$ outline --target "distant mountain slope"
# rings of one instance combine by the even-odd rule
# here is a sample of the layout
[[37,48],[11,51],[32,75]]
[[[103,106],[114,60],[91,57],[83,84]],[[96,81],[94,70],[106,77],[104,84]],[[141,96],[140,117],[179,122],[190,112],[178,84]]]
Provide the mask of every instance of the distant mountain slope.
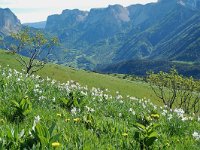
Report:
[[96,69],[97,72],[106,73],[113,73],[128,74],[140,76],[146,76],[146,72],[151,71],[157,72],[162,71],[168,72],[171,69],[169,68],[175,67],[181,75],[188,76],[188,77],[192,76],[195,78],[196,78],[200,79],[200,64],[198,63],[177,62],[174,62],[167,60],[131,60],[127,61],[121,62],[115,64],[111,64],[106,66],[100,66],[97,68]]
[[129,15],[128,9],[124,7],[119,5],[114,5],[106,8],[97,9],[91,9],[90,12],[77,10],[78,9],[70,10],[65,10],[59,15],[53,15],[48,17],[47,22],[45,29],[50,32],[54,33],[60,36],[61,40],[65,43],[69,41],[74,42],[71,47],[80,47],[80,48],[84,47],[84,44],[90,45],[95,43],[101,40],[114,36],[114,35],[123,31],[127,29],[130,20]]
[[[106,8],[92,9],[90,11],[70,10],[65,10],[59,15],[53,15],[48,17],[45,30],[54,34],[58,35],[63,46],[63,47],[68,49],[67,53],[63,53],[64,58],[71,58],[77,62],[75,63],[82,64],[87,63],[87,68],[93,68],[94,65],[101,64],[115,63],[132,59],[150,58],[162,58],[160,59],[174,58],[171,60],[192,60],[194,57],[188,54],[184,54],[185,52],[190,53],[187,47],[192,44],[194,49],[198,49],[197,41],[189,41],[175,53],[183,53],[179,56],[175,57],[168,56],[164,54],[166,50],[169,55],[173,53],[167,51],[174,51],[180,42],[176,42],[169,50],[165,48],[168,44],[163,48],[165,42],[169,39],[173,39],[174,35],[179,35],[180,31],[180,27],[186,24],[190,26],[189,22],[186,22],[194,16],[200,13],[200,0],[160,0],[156,3],[151,3],[144,5],[132,5],[128,7],[124,7],[120,5],[111,5]],[[193,38],[194,34],[188,34],[187,39]],[[191,27],[191,30],[196,27],[196,29],[198,25]],[[200,23],[195,20],[196,24],[200,24]],[[196,32],[194,36],[199,36]],[[68,64],[69,60],[65,60]],[[177,38],[181,40],[181,37]]]
[[38,29],[44,29],[46,25],[46,21],[42,21],[40,22],[26,23],[22,24],[29,27],[32,27]]
[[71,10],[66,9],[65,11],[64,9],[60,15],[57,14],[55,15],[48,16],[46,24],[45,29],[50,32],[61,32],[68,29],[78,28],[78,24],[84,21],[85,17],[87,17],[88,13],[87,11],[81,11],[77,9]]
[[127,29],[130,22],[129,13],[129,11],[124,7],[120,5],[115,5],[111,6],[111,5],[106,8],[102,9],[91,9],[87,17],[83,26],[83,30],[86,32],[80,37],[79,42],[81,38],[81,40],[84,40],[89,43],[94,43],[100,40],[111,37],[117,34],[118,33],[123,32]]
[[178,29],[171,33],[171,35],[164,39],[157,45],[156,49],[153,54],[152,52],[151,58],[155,59],[158,58],[166,58],[172,60],[192,61],[199,61],[200,59],[200,14],[198,14],[194,16],[184,24],[178,28]]
[[19,20],[14,14],[15,13],[12,13],[10,9],[6,8],[7,9],[0,8],[0,35],[9,35],[11,31],[12,32],[15,32],[19,30],[21,26],[21,24]]
[[[170,8],[165,11],[165,14],[162,18],[158,17],[157,22],[155,22],[145,30],[140,32],[137,34],[133,34],[130,38],[123,46],[119,48],[114,59],[116,61],[128,60],[136,58],[142,58],[150,56],[153,53],[156,46],[163,39],[169,35],[176,30],[179,26],[183,24],[194,15],[197,13],[197,12],[182,6],[176,3],[176,4],[171,5],[174,6]],[[158,9],[159,11],[153,13],[157,14],[161,10]],[[162,3],[159,5],[163,5]],[[154,10],[156,9],[151,9]]]

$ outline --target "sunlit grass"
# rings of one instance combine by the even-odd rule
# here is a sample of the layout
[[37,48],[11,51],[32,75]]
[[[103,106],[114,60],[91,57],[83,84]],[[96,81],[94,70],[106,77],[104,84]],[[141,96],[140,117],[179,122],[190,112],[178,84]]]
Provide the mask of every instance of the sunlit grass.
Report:
[[[82,85],[86,85],[91,88],[92,87],[97,87],[103,89],[109,89],[111,93],[111,94],[115,94],[118,90],[121,95],[126,96],[126,95],[135,96],[139,98],[143,98],[145,97],[151,99],[154,103],[159,104],[157,101],[158,98],[155,96],[151,89],[149,85],[143,82],[139,81],[130,81],[117,78],[112,76],[99,74],[82,70],[76,70],[76,69],[58,65],[54,64],[49,64],[43,69],[37,73],[43,77],[49,76],[50,78],[58,80],[62,82],[65,82],[69,80],[73,80],[78,82]],[[22,68],[18,62],[16,60],[14,55],[10,53],[6,53],[5,51],[0,51],[0,65],[5,66],[9,65],[11,67],[9,68],[14,68],[18,70],[21,70]]]

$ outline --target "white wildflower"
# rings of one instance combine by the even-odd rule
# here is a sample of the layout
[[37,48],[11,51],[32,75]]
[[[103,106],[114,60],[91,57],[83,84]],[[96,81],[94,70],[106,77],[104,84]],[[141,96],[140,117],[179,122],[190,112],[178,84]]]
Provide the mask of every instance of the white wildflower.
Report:
[[167,113],[167,110],[164,109],[162,113],[161,113],[164,117]]
[[173,118],[171,113],[170,115],[169,113],[168,118],[168,120],[171,120]]
[[122,113],[119,113],[119,117],[122,117]]
[[23,137],[25,132],[24,133],[24,128],[19,134],[19,138],[22,138]]
[[57,82],[55,80],[52,80],[51,84],[53,85]]
[[77,111],[76,107],[73,107],[71,110],[71,114],[74,115],[76,115]]
[[123,100],[121,100],[118,102],[122,104],[123,102]]
[[39,88],[40,87],[38,83],[37,85],[36,83],[35,88]]
[[180,120],[185,121],[189,119],[186,117],[182,117],[182,119]]
[[200,134],[198,132],[194,131],[195,132],[191,135],[197,140],[199,140],[200,138]]
[[180,108],[181,109],[175,109],[174,112],[177,113],[178,117],[183,118],[184,112],[184,110]]
[[144,103],[143,104],[142,102],[142,106],[145,110],[146,106]]
[[134,110],[131,108],[130,107],[129,112],[132,112]]
[[200,117],[198,116],[197,120],[200,121]]
[[92,107],[90,110],[90,112],[94,112],[95,111]]
[[37,124],[40,120],[41,119],[39,115],[35,117],[34,122]]
[[40,119],[41,119],[39,115],[35,117],[34,120],[34,121],[32,129],[33,130],[35,131],[35,126],[36,128],[37,123],[39,123]]

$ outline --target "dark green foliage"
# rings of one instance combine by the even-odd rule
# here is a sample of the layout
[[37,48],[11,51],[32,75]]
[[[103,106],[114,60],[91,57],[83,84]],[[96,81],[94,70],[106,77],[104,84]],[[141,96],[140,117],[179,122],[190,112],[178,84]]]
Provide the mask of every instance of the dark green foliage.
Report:
[[161,60],[157,60],[146,59],[142,60],[132,60],[116,63],[108,65],[103,65],[96,68],[97,71],[103,73],[115,73],[126,74],[146,77],[146,72],[151,71],[157,73],[160,71],[167,72],[174,66],[175,66],[178,72],[183,75],[188,77],[192,76],[199,79],[200,77],[200,67],[199,63],[185,62],[177,61]]
[[85,101],[86,101],[83,95],[79,94],[81,93],[77,91],[78,92],[70,92],[67,98],[62,98],[59,100],[58,101],[59,105],[62,107],[67,109],[70,110],[74,107],[81,108],[85,107],[84,106]]
[[49,148],[51,147],[51,143],[58,141],[61,136],[61,134],[56,132],[55,127],[56,127],[56,123],[53,122],[51,126],[49,128],[42,124],[43,123],[38,123],[35,127],[35,129],[31,131],[32,135],[32,137],[31,137],[33,141],[35,141],[36,146],[39,142],[40,143],[42,148]]
[[159,137],[157,132],[155,130],[158,126],[158,124],[153,123],[149,124],[145,123],[142,124],[137,122],[133,126],[138,130],[135,132],[134,139],[139,143],[140,147],[141,150],[145,149],[148,150],[153,148],[151,147],[155,141]]
[[28,97],[26,97],[23,99],[18,103],[18,102],[13,100],[11,106],[12,107],[14,108],[14,111],[10,119],[13,121],[15,121],[19,122],[23,121],[28,114],[32,111],[32,105]]

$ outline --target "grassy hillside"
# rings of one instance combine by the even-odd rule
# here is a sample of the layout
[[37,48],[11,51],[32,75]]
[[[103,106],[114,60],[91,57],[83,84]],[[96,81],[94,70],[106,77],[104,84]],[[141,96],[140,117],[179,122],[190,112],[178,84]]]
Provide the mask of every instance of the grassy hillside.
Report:
[[[45,78],[47,76],[53,79],[55,79],[62,82],[65,82],[69,80],[73,80],[78,82],[82,85],[88,85],[89,88],[94,87],[100,88],[103,89],[110,89],[108,90],[112,93],[109,94],[115,94],[116,91],[119,91],[120,94],[124,96],[127,95],[134,96],[140,98],[145,98],[143,97],[149,98],[154,102],[156,103],[155,99],[157,99],[154,94],[151,90],[149,86],[145,83],[138,81],[131,81],[120,79],[116,77],[89,72],[82,70],[76,70],[72,68],[67,67],[53,64],[48,64],[44,69],[38,72],[39,75]],[[4,51],[0,50],[0,65],[5,66],[9,65],[11,67],[9,68],[14,68],[18,70],[22,69],[20,65],[16,60],[14,55]]]
[[26,76],[12,69],[0,67],[0,144],[0,149],[19,150],[27,149],[40,150],[89,150],[93,149],[98,150],[173,150],[199,150],[200,144],[200,125],[198,116],[190,115],[185,114],[182,109],[178,109],[170,110],[165,107],[158,107],[148,100],[131,97],[125,99],[118,95],[115,97],[109,95],[98,89],[94,89],[90,90],[73,82],[68,82],[65,84],[61,84],[55,80],[43,79],[36,76]]

